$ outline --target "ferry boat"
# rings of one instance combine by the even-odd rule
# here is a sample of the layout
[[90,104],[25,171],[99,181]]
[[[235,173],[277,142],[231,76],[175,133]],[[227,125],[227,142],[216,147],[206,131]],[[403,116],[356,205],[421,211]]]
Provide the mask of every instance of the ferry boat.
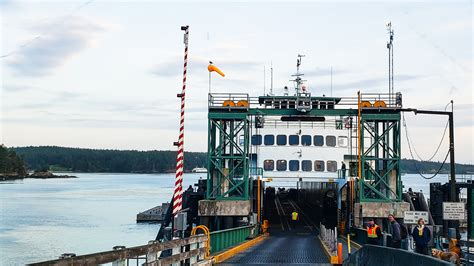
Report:
[[[250,165],[251,169],[263,169],[263,178],[296,178],[302,180],[315,179],[321,181],[333,180],[337,178],[347,178],[350,164],[357,154],[358,143],[357,136],[357,126],[351,117],[341,115],[312,117],[293,115],[283,115],[285,116],[256,117],[252,123],[250,152],[251,156]],[[314,96],[308,89],[300,69],[302,55],[298,55],[296,72],[293,76],[294,88],[294,93],[290,93],[285,86],[282,95],[274,95],[272,92],[258,98],[258,102],[263,108],[284,109],[294,109],[304,114],[314,109],[336,109],[339,104],[343,105],[348,103],[341,102],[342,98],[322,95]],[[371,138],[366,138],[363,142],[365,147],[371,147]],[[244,136],[240,136],[239,145],[244,145]],[[346,171],[342,171],[344,163]]]
[[206,168],[202,168],[196,167],[197,168],[193,168],[192,171],[194,173],[207,173],[207,169]]

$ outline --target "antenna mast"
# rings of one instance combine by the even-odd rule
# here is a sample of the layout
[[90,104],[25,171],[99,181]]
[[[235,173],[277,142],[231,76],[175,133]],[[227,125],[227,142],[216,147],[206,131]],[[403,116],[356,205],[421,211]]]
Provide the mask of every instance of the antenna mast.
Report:
[[389,42],[387,42],[388,53],[389,57],[389,102],[391,98],[391,96],[394,92],[393,77],[393,42],[394,30],[393,30],[391,22],[388,22],[386,25],[388,33],[389,33]]
[[270,91],[270,95],[273,95],[273,72],[272,61],[271,64],[271,78]]
[[302,57],[305,57],[305,55],[298,54],[297,63],[297,70],[296,74],[291,75],[294,77],[297,77],[293,80],[289,80],[295,82],[295,87],[296,95],[298,95],[301,91],[301,86],[304,81],[307,81],[300,78],[305,74],[303,74],[299,72],[299,68],[301,64],[301,61]]

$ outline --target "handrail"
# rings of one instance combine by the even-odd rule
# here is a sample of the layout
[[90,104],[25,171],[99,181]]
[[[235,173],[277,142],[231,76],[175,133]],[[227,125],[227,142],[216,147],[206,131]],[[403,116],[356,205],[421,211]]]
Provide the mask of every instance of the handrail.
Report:
[[233,231],[241,229],[250,228],[252,228],[256,226],[254,225],[246,225],[248,226],[244,226],[232,228],[226,229],[215,231],[210,232],[210,235],[213,235],[221,233]]
[[252,234],[252,229],[255,228],[255,225],[247,225],[249,226],[244,226],[216,231],[210,232],[211,250],[213,254],[219,252],[244,241]]
[[207,241],[208,237],[203,235],[196,235],[188,238],[171,240],[165,242],[151,241],[146,245],[132,247],[128,248],[122,247],[118,247],[114,250],[76,256],[73,254],[69,257],[29,264],[30,265],[95,265],[109,263],[131,259],[142,259],[149,263],[155,262],[159,263],[163,261],[173,263],[194,257],[202,256],[202,253],[205,252],[204,248],[196,248],[182,253],[178,256],[172,255],[168,257],[160,258],[158,254],[166,250],[172,250],[186,246],[204,242]]
[[[236,102],[243,99],[245,101],[250,105],[246,106],[232,106],[231,108],[250,108],[265,109],[289,109],[288,102],[292,102],[296,109],[295,101],[296,102],[299,96],[264,96],[264,100],[260,97],[249,96],[247,93],[210,93],[208,96],[208,104],[209,108],[230,108],[223,103],[228,100]],[[366,108],[402,108],[402,96],[399,92],[394,94],[382,93],[361,93],[360,97],[360,101],[369,102],[371,106]],[[313,97],[308,97],[312,103],[313,109],[318,108],[320,102],[321,104],[320,109],[335,109],[357,107],[359,103],[357,96],[341,97],[311,96]],[[382,106],[375,104],[377,102],[383,102]]]
[[191,232],[191,236],[193,236],[195,235],[197,230],[199,229],[203,230],[205,234],[207,237],[206,246],[206,250],[205,257],[206,259],[210,258],[210,251],[211,247],[210,240],[210,232],[208,228],[206,226],[202,225],[197,225],[199,226],[194,227]]

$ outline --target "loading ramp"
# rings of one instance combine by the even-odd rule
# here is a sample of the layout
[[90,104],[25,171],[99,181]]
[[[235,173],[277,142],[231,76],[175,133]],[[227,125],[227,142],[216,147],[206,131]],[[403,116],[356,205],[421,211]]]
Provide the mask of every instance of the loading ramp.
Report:
[[[277,196],[272,203],[267,206],[270,224],[269,229],[270,236],[265,240],[241,253],[238,254],[223,263],[225,265],[274,264],[306,264],[329,265],[329,259],[324,250],[322,245],[317,237],[319,232],[318,225],[300,208],[296,202],[290,199],[281,199]],[[291,214],[295,209],[299,214],[299,221],[295,222],[291,221]]]

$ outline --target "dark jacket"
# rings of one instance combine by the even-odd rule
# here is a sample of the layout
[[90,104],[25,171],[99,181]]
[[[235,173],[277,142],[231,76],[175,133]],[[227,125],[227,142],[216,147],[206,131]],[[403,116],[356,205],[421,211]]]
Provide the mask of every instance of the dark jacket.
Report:
[[423,229],[422,235],[420,237],[418,226],[417,226],[413,229],[412,234],[413,238],[416,244],[419,245],[427,245],[429,242],[431,238],[431,231],[425,226]]
[[397,221],[393,221],[392,223],[391,221],[392,231],[392,240],[395,241],[400,241],[401,239],[401,232],[400,225]]

